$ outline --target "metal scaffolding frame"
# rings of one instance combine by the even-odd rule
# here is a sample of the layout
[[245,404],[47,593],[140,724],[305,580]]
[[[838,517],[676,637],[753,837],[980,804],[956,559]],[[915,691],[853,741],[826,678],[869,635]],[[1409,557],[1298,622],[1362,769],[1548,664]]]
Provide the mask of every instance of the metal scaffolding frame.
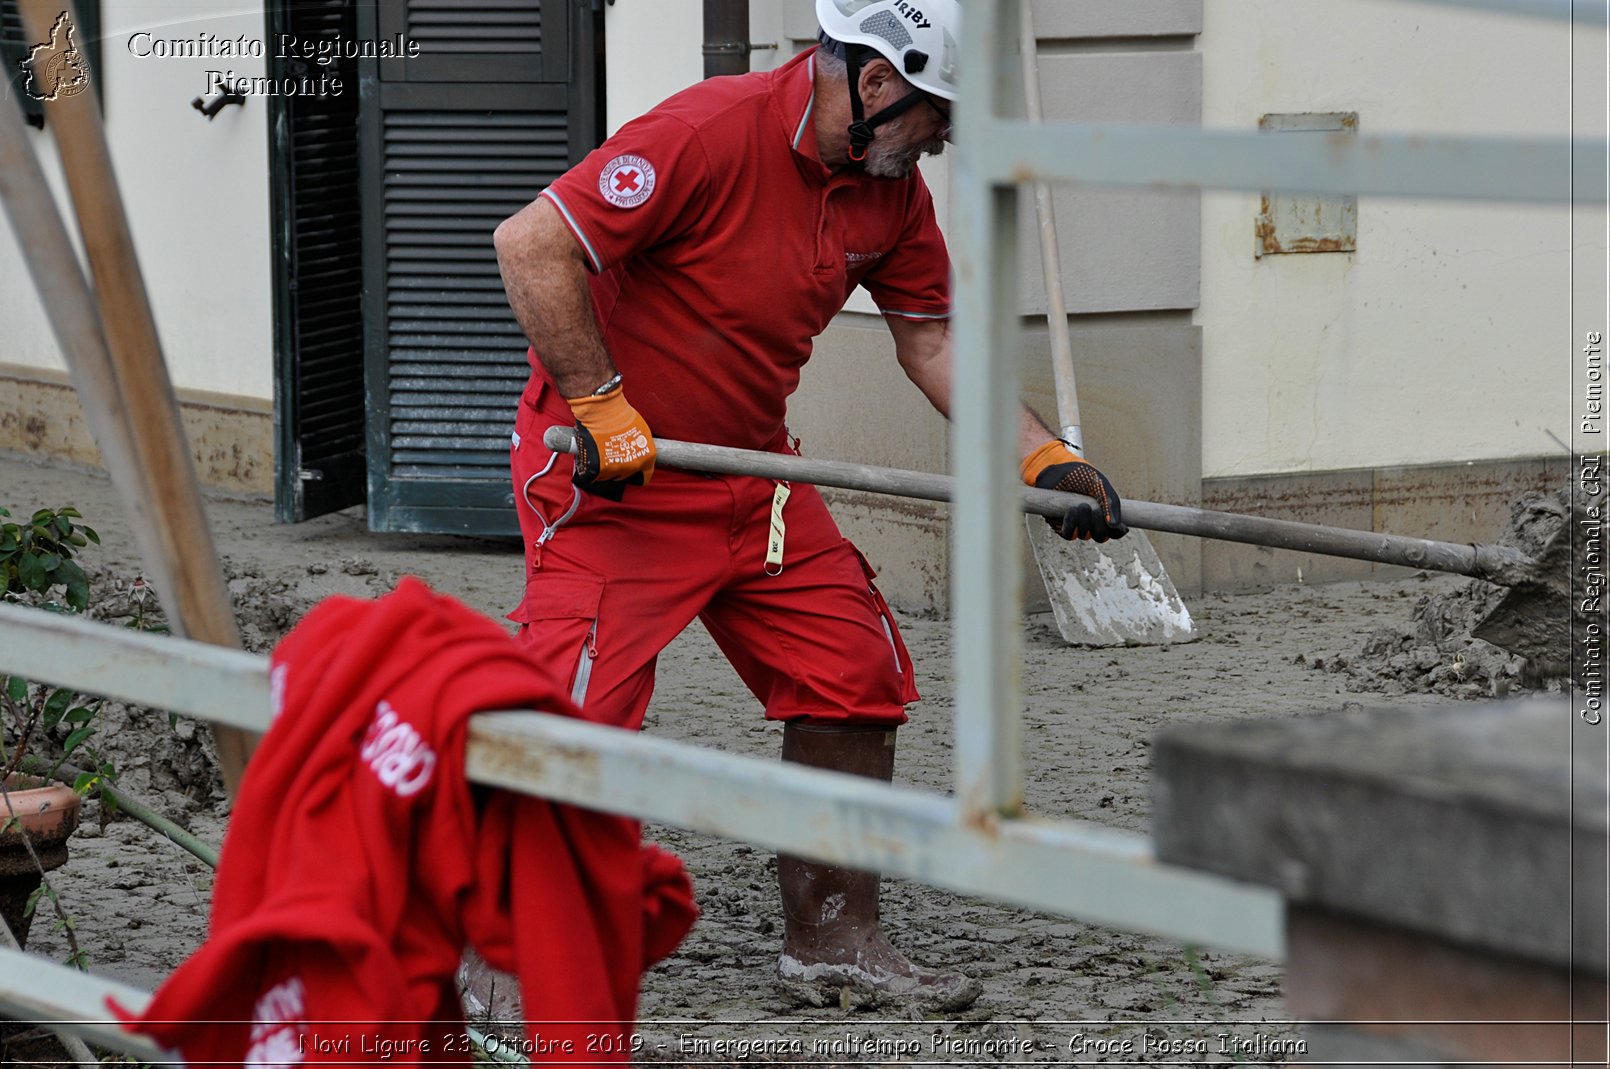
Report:
[[[1034,181],[1133,186],[1305,191],[1604,204],[1606,142],[1349,136],[1332,140],[1317,154],[1311,142],[1196,129],[1078,124],[1029,125],[1011,115],[1021,74],[1016,47],[1020,0],[966,0],[971,26],[961,53],[970,93],[960,108],[953,184],[956,366],[952,466],[957,485],[953,595],[957,658],[953,797],[777,762],[743,757],[528,711],[483,714],[472,721],[467,767],[473,781],[652,820],[1104,924],[1278,960],[1283,951],[1282,902],[1274,892],[1157,862],[1147,837],[1085,822],[1024,817],[1019,674],[1022,654],[1016,430],[1020,333],[1016,287],[1018,189]],[[248,729],[266,728],[270,701],[264,657],[0,605],[0,671]],[[14,952],[0,951],[0,1010],[23,1019],[56,1021],[87,1040],[156,1061],[160,1051],[104,1022],[107,994],[134,1009],[144,1004],[145,993]],[[1564,0],[1406,0],[1605,26],[1605,5]]]

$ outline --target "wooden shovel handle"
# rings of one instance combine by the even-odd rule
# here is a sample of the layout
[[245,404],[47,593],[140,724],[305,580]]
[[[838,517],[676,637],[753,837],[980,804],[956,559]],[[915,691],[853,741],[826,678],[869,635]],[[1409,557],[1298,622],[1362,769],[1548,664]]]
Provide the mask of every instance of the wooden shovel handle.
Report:
[[[1062,434],[1077,439],[1071,443],[1083,453],[1080,412],[1077,395],[1068,315],[1063,293],[1058,234],[1052,190],[1046,182],[1036,182],[1034,190],[1039,228],[1050,343],[1058,412]],[[1025,87],[1026,116],[1030,124],[1039,124],[1043,119],[1036,33],[1033,19],[1032,0],[1022,0],[1020,25]]]

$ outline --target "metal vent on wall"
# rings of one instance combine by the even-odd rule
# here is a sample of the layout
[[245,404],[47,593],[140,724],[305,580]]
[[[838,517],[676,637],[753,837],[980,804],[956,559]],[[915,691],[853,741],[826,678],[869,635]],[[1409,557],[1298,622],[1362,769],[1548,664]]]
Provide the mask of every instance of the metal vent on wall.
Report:
[[507,304],[492,243],[492,230],[569,167],[569,133],[563,113],[391,112],[384,117],[384,205],[387,344],[392,475],[397,478],[474,478],[506,482],[514,406],[526,379],[525,339]]

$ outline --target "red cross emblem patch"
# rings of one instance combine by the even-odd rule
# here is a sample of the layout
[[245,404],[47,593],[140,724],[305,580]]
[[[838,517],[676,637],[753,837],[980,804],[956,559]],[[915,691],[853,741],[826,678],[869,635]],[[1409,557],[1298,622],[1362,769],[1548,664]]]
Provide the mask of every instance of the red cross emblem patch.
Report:
[[599,181],[600,192],[606,201],[618,207],[627,209],[636,208],[648,200],[655,188],[656,176],[653,166],[644,158],[628,154],[618,156],[608,162],[601,171]]

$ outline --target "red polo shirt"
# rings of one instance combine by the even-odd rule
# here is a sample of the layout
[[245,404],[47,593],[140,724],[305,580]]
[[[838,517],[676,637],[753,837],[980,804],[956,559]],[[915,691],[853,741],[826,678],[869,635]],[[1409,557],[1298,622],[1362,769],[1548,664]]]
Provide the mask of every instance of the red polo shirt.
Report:
[[[627,396],[659,437],[761,449],[779,441],[787,403],[817,337],[859,284],[866,287],[884,314],[926,319],[949,316],[949,258],[921,174],[898,180],[873,178],[856,169],[831,174],[819,159],[814,124],[813,50],[770,72],[702,81],[628,124],[541,194],[559,209],[584,251],[592,272],[592,295],[605,345],[624,377]],[[533,355],[535,381],[548,377]]]

